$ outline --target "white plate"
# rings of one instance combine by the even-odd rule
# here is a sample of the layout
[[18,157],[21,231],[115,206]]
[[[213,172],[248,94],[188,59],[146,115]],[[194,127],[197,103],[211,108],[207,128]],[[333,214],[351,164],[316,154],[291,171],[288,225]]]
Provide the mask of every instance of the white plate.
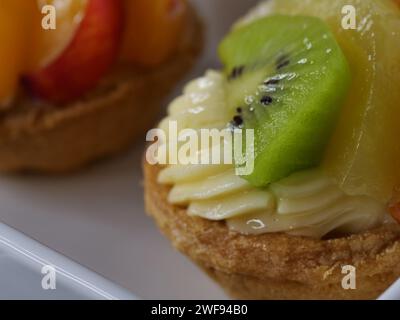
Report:
[[[0,177],[0,220],[53,249],[107,278],[143,298],[164,299],[222,299],[226,298],[221,289],[184,257],[172,249],[168,241],[160,235],[152,220],[145,215],[143,205],[141,162],[143,145],[139,144],[129,154],[95,166],[85,172],[65,177],[44,177],[36,176],[20,177],[4,176]],[[204,20],[207,27],[207,48],[196,69],[187,79],[203,74],[206,68],[218,65],[215,52],[218,42],[234,20],[255,4],[257,0],[193,0]],[[18,276],[10,279],[16,293],[26,294],[31,288]],[[0,268],[0,283],[10,275]],[[3,286],[0,290],[0,297],[11,292]]]
[[136,299],[136,297],[126,290],[105,279],[97,274],[87,269],[38,243],[4,224],[0,224],[0,299],[100,299],[104,300],[127,299]]

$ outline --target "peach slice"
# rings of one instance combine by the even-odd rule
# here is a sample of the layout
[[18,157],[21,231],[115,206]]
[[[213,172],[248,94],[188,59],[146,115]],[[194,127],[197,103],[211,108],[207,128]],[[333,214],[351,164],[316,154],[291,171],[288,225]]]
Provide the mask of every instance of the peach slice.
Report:
[[163,62],[170,57],[178,46],[180,36],[184,30],[185,23],[187,16],[187,4],[185,0],[124,0],[125,17],[126,23],[123,39],[122,52],[122,59],[128,61],[144,66],[154,66]]
[[[23,82],[27,89],[34,96],[58,104],[67,103],[80,97],[86,92],[96,86],[99,81],[108,71],[115,61],[118,55],[123,23],[123,13],[121,0],[87,0],[87,4],[81,7],[83,18],[70,42],[58,57],[51,62],[46,66],[24,77]],[[60,38],[64,33],[60,29]],[[60,41],[56,41],[55,46],[59,45]],[[75,0],[82,4],[86,4],[79,0]],[[73,4],[74,0],[69,3]]]
[[20,74],[26,69],[25,57],[26,53],[30,47],[29,39],[31,38],[34,25],[38,20],[39,13],[37,9],[36,2],[31,0],[0,0],[0,38],[2,42],[0,53],[0,109],[5,108],[9,106],[17,89]]

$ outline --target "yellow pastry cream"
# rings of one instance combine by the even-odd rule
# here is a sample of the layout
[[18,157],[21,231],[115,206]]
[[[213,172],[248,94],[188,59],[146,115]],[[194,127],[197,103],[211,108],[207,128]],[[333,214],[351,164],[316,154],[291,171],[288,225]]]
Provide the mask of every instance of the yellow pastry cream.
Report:
[[[200,164],[176,164],[165,166],[158,176],[159,183],[172,186],[168,199],[171,204],[187,207],[188,214],[215,221],[225,221],[230,229],[246,234],[257,234],[277,232],[285,232],[290,234],[320,238],[332,233],[357,233],[383,223],[386,217],[385,204],[369,196],[346,194],[332,178],[321,168],[295,173],[262,189],[253,187],[244,179],[236,175],[233,164],[206,165]],[[224,129],[233,117],[226,104],[226,79],[222,73],[214,71],[208,71],[205,76],[191,82],[185,87],[183,95],[174,100],[169,106],[168,115],[160,124],[159,128],[168,133],[170,121],[176,121],[179,130],[187,128],[198,130],[205,128]],[[204,152],[199,145],[198,153]],[[168,139],[162,143],[168,145]]]

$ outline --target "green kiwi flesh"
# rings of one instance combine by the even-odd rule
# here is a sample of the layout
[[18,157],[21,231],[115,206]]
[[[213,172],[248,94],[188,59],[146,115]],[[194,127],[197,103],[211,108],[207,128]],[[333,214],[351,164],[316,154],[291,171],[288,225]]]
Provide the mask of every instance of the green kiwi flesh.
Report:
[[[350,84],[350,72],[346,59],[328,26],[321,19],[312,17],[275,15],[260,19],[232,31],[222,42],[219,49],[220,58],[224,64],[227,78],[227,97],[228,105],[235,114],[231,126],[246,129],[254,129],[254,169],[250,175],[242,176],[255,186],[262,187],[287,176],[294,172],[316,166],[320,163],[335,125]],[[245,154],[248,161],[253,152]]]

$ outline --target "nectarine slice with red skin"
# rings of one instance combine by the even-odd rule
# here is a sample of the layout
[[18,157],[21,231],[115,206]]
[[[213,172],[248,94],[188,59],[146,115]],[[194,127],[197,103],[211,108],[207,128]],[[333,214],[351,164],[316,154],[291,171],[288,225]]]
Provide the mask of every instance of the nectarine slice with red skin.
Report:
[[[41,26],[41,21],[37,21],[38,29],[34,37],[34,46],[30,57],[32,61],[29,72],[32,72],[47,66],[63,53],[66,48],[70,43],[75,35],[77,30],[80,25],[85,13],[88,0],[33,0],[38,2],[40,10],[46,5],[53,5],[56,9],[56,29],[44,30]],[[39,18],[42,19],[43,15]]]
[[188,9],[186,0],[124,0],[124,7],[126,24],[122,44],[122,56],[123,60],[142,66],[152,67],[160,64],[168,59],[175,51],[179,44],[180,38],[184,30],[186,23]]
[[121,0],[88,0],[84,17],[71,42],[61,54],[52,62],[47,66],[24,77],[23,82],[29,92],[34,96],[47,101],[58,104],[68,103],[80,97],[85,93],[96,86],[101,78],[108,72],[118,57],[123,26],[123,10]]

